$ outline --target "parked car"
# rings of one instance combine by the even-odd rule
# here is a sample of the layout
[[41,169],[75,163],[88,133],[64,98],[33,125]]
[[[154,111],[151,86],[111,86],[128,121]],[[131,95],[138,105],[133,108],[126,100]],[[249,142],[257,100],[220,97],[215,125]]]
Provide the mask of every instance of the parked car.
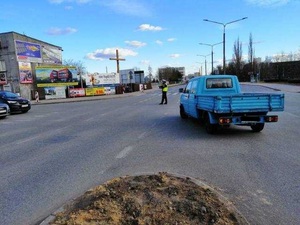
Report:
[[9,116],[10,110],[10,109],[8,105],[6,104],[4,100],[0,99],[0,119],[5,118],[8,114]]
[[4,103],[8,105],[11,113],[16,112],[20,112],[24,113],[28,112],[31,108],[31,104],[29,100],[26,99],[21,97],[15,93],[7,91],[0,91],[0,99],[3,100]]

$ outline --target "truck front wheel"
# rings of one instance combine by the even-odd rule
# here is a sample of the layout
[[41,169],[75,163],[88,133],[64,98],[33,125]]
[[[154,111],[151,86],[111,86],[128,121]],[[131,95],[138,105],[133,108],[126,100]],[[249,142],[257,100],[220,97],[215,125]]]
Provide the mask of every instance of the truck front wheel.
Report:
[[251,125],[251,128],[253,132],[258,132],[262,131],[264,127],[264,123],[258,123],[254,125]]
[[187,119],[188,117],[188,115],[186,114],[183,106],[180,106],[180,115],[182,119]]

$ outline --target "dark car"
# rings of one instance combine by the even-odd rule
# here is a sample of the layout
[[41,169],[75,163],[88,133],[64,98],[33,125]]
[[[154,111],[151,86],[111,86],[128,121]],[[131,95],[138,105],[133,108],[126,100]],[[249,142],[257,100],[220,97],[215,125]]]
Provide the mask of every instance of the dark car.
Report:
[[12,92],[6,91],[0,91],[0,98],[3,102],[9,106],[11,114],[13,112],[20,112],[25,113],[29,111],[31,109],[31,105],[30,101],[24,98],[23,98],[16,94]]
[[0,99],[0,119],[5,118],[8,114],[9,116],[10,110],[10,109],[8,105],[3,101],[5,100]]

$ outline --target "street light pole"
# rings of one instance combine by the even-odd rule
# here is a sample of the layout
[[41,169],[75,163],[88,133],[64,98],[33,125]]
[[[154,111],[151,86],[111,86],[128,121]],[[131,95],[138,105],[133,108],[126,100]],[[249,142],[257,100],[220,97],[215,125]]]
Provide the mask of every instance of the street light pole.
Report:
[[211,72],[213,75],[213,61],[214,63],[213,56],[214,53],[213,52],[213,47],[216,45],[223,43],[224,42],[221,42],[213,44],[199,43],[201,45],[206,45],[211,47],[211,57],[212,63],[211,61],[212,66],[211,64],[212,69],[211,67]]
[[243,20],[247,19],[249,17],[243,17],[243,18],[235,20],[225,23],[223,23],[219,22],[206,19],[205,19],[202,21],[209,22],[219,24],[223,26],[223,65],[224,75],[226,72],[226,68],[225,63],[226,61],[225,56],[226,58],[225,53],[225,29],[228,24],[230,24]]
[[201,56],[205,58],[205,75],[207,75],[207,64],[206,57],[210,55],[210,54],[206,55],[198,55],[196,56]]

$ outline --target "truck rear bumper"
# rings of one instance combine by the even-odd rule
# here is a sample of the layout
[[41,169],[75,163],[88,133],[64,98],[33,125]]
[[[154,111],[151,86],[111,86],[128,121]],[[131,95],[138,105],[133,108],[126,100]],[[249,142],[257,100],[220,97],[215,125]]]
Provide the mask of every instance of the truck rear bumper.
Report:
[[278,120],[278,116],[276,115],[252,115],[250,116],[239,116],[223,117],[219,117],[217,123],[221,125],[235,124],[238,125],[248,125],[250,126],[258,123],[277,122]]

